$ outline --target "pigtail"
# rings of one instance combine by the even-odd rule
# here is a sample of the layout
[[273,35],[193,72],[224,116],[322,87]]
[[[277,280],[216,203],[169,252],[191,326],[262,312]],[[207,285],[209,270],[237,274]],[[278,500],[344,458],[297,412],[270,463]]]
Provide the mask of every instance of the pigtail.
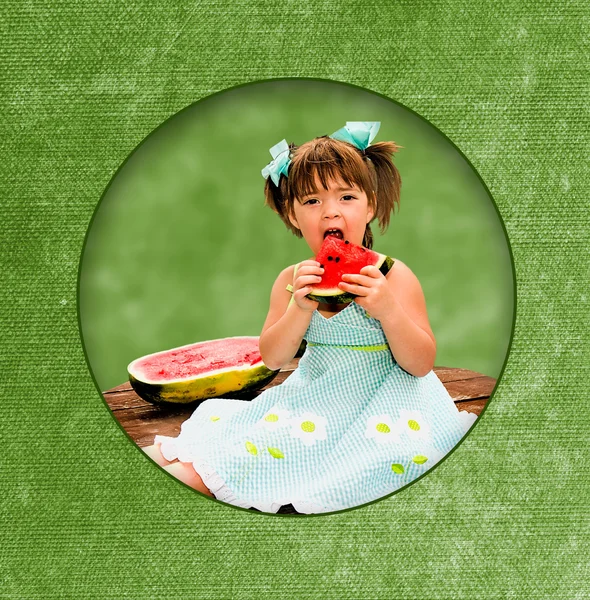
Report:
[[[401,178],[398,170],[392,162],[392,156],[401,147],[393,142],[378,142],[366,148],[363,155],[370,160],[375,187],[375,216],[378,221],[382,234],[386,230],[389,224],[391,214],[400,204]],[[372,243],[372,234],[370,236]]]
[[369,224],[367,224],[366,227],[362,244],[365,248],[372,249],[373,245],[373,234],[372,232]]
[[[284,197],[280,190],[281,188],[276,186],[269,176],[266,180],[264,191],[265,199],[265,205],[270,207],[277,214],[281,215],[283,204],[284,206]],[[282,182],[279,179],[279,186]],[[284,179],[282,175],[280,179]]]
[[[279,186],[275,185],[271,177],[267,177],[264,190],[265,200],[265,205],[270,207],[276,213],[277,213],[286,226],[298,237],[302,237],[300,230],[294,227],[289,220],[289,214],[291,207],[289,201],[289,185],[287,177],[281,173],[279,180]],[[291,155],[297,147],[293,144],[289,145]]]

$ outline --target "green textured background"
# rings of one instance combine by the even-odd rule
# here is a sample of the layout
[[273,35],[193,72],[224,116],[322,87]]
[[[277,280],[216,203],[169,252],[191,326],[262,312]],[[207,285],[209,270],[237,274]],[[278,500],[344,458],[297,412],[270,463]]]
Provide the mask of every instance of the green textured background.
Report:
[[127,380],[126,365],[140,356],[194,342],[236,335],[259,335],[267,314],[271,287],[279,272],[287,265],[312,257],[305,240],[296,238],[264,203],[262,168],[270,159],[269,148],[283,137],[300,142],[335,131],[348,120],[374,119],[382,122],[377,140],[395,140],[402,148],[394,159],[403,177],[401,206],[383,237],[374,222],[375,249],[405,262],[417,274],[426,296],[430,320],[437,339],[437,365],[468,368],[497,378],[505,361],[513,323],[514,301],[513,271],[505,233],[489,195],[470,165],[439,131],[404,107],[362,89],[329,81],[292,79],[267,81],[234,88],[194,104],[167,121],[143,142],[113,178],[92,220],[81,263],[79,311],[84,345],[99,390],[109,389]]
[[[2,161],[2,286],[2,372],[0,596],[8,598],[92,597],[307,598],[588,598],[589,567],[587,385],[588,260],[588,9],[585,2],[468,3],[450,2],[342,5],[337,3],[116,3],[8,4],[2,16]],[[510,357],[495,396],[473,432],[433,473],[389,499],[355,510],[324,517],[291,518],[250,514],[202,498],[149,462],[114,424],[90,377],[79,337],[76,310],[76,278],[84,236],[99,197],[123,160],[149,132],[180,109],[214,92],[249,81],[284,76],[318,77],[353,83],[400,101],[441,129],[467,156],[491,191],[505,223],[514,255],[517,284],[517,320]]]

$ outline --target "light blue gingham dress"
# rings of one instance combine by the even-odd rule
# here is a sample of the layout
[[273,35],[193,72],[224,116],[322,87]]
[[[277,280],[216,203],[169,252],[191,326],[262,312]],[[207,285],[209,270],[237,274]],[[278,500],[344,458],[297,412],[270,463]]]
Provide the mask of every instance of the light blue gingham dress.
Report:
[[297,369],[282,384],[264,391],[255,400],[210,399],[203,402],[183,425],[177,438],[155,436],[165,457],[191,463],[216,498],[234,505],[274,513],[283,505],[291,504],[300,513],[331,512],[364,504],[391,493],[415,479],[429,469],[457,444],[477,417],[473,414],[459,411],[433,371],[422,377],[412,376],[398,366],[390,351],[380,321],[370,317],[362,307],[353,302],[329,319],[315,310],[305,336],[307,347]]

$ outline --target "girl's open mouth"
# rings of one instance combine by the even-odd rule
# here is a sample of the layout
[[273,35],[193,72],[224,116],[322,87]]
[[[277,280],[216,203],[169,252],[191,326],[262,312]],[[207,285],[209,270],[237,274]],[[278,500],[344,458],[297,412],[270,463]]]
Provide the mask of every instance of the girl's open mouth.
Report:
[[338,238],[339,239],[343,239],[344,237],[343,233],[340,229],[334,228],[327,230],[324,234],[324,239],[328,237],[329,236],[333,236]]

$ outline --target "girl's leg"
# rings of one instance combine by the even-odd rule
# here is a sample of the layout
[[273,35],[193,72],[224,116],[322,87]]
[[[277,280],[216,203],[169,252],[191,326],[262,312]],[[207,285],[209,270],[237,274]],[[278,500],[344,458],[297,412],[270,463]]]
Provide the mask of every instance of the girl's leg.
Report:
[[169,461],[165,459],[161,452],[160,448],[161,444],[160,443],[149,446],[141,448],[150,458],[160,466],[164,467],[178,461],[176,459],[173,461]]
[[167,471],[175,477],[184,483],[202,493],[212,497],[214,497],[210,490],[206,487],[201,478],[196,472],[191,463],[186,463],[178,461],[163,467]]
[[187,463],[179,462],[176,458],[173,462],[165,459],[160,450],[160,444],[156,444],[142,448],[142,449],[152,460],[182,482],[207,495],[213,497],[212,493],[205,485],[200,477],[194,469],[191,463]]

